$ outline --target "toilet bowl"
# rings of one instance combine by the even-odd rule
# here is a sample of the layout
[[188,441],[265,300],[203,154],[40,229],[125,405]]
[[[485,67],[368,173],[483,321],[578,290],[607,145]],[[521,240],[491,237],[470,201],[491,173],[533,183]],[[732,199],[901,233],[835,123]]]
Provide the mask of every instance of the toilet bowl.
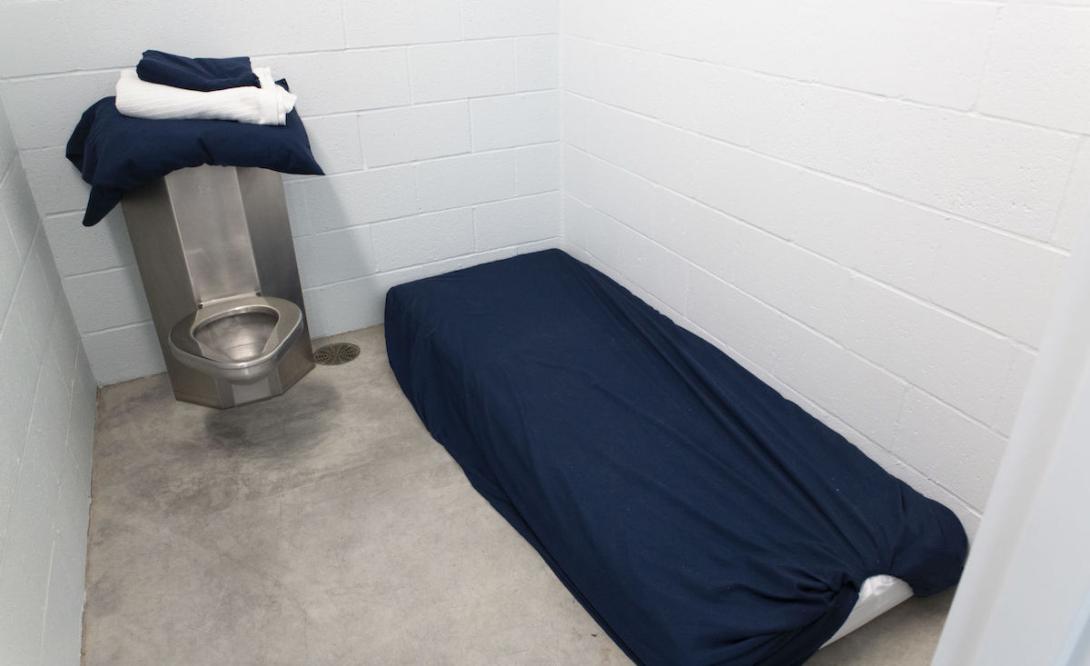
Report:
[[169,348],[173,356],[182,364],[216,378],[239,384],[247,384],[261,380],[271,373],[298,337],[303,327],[303,316],[299,307],[291,301],[273,297],[248,296],[225,299],[202,307],[175,324],[169,333]]

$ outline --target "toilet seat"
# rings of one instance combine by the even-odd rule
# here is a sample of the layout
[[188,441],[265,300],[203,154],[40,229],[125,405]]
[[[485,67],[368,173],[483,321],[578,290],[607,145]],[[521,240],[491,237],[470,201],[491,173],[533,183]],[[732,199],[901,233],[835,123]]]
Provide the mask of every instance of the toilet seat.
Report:
[[180,363],[215,377],[238,383],[255,382],[267,376],[291,347],[303,328],[303,316],[299,306],[288,300],[273,297],[247,296],[228,299],[204,306],[181,320],[172,328],[168,337],[168,345],[172,354]]

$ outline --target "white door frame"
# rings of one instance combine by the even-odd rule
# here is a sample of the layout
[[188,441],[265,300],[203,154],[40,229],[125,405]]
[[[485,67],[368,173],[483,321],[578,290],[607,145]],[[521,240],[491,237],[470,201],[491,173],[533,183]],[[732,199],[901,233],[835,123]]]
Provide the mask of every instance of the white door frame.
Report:
[[939,666],[1090,665],[1090,228],[1073,252],[1014,428],[933,662]]

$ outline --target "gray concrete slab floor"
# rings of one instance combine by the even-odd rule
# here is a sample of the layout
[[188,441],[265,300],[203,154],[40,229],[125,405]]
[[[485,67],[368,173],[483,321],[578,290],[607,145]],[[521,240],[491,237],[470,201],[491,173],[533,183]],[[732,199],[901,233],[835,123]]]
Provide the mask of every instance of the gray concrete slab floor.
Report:
[[[318,367],[283,397],[231,410],[219,411],[174,401],[165,374],[109,387],[100,393],[94,462],[83,663],[89,666],[157,665],[526,664],[628,664],[627,659],[558,581],[534,550],[474,491],[444,449],[431,439],[397,386],[386,362],[382,328],[336,336],[361,345],[361,357],[347,365]],[[812,664],[926,664],[930,660],[951,596],[911,601],[816,655]]]

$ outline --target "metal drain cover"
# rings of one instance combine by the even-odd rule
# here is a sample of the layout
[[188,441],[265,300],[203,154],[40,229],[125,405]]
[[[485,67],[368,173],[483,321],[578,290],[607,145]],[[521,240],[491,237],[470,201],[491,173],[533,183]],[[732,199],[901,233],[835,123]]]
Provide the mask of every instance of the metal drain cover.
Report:
[[360,353],[360,347],[351,343],[333,343],[321,347],[314,352],[314,362],[320,365],[339,365],[347,363],[357,358]]

